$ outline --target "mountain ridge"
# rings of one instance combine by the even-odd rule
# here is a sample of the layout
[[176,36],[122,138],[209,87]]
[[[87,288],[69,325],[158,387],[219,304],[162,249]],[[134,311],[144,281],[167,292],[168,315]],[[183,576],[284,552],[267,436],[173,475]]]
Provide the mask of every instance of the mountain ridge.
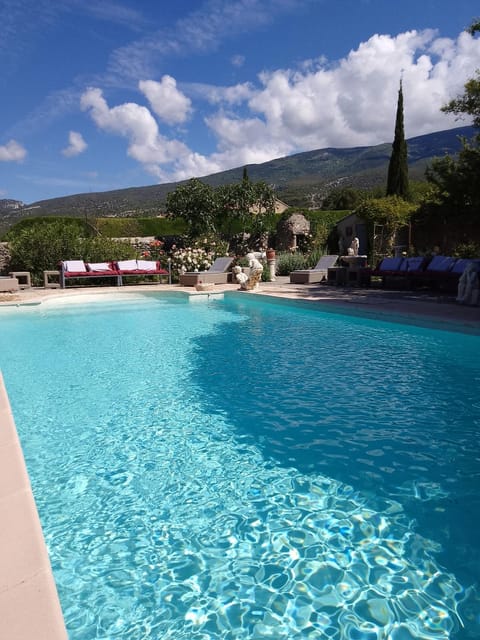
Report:
[[[249,177],[253,181],[263,180],[273,185],[277,196],[288,204],[296,206],[315,206],[315,195],[339,185],[361,188],[371,188],[386,183],[386,177],[392,146],[391,142],[377,145],[342,148],[329,147],[303,152],[257,164],[246,165]],[[99,217],[112,216],[158,215],[162,212],[167,194],[185,181],[99,192],[77,194],[39,201],[24,206],[0,208],[0,222],[9,226],[23,217],[46,215],[95,216]],[[410,179],[423,179],[426,166],[435,158],[446,154],[455,155],[460,149],[460,137],[471,138],[475,131],[473,127],[467,126],[414,137],[407,140]],[[212,187],[242,180],[243,166],[199,178]]]

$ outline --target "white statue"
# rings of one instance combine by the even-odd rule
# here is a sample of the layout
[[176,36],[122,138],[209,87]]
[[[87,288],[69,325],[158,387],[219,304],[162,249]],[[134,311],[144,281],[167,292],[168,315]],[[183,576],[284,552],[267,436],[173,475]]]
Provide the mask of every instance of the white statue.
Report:
[[237,265],[233,267],[233,272],[236,282],[241,285],[240,286],[241,289],[244,289],[248,280],[249,279],[247,275],[243,272],[241,267]]
[[[352,249],[352,253],[351,255],[358,256],[359,248],[359,241],[358,237],[354,237],[351,242],[350,247],[351,251]],[[350,255],[350,251],[349,254]]]
[[464,304],[476,306],[479,302],[479,288],[480,284],[479,280],[479,276],[474,263],[469,263],[460,277],[458,285],[458,291],[456,300],[461,304]]
[[247,281],[240,288],[248,290],[253,290],[258,289],[260,280],[261,280],[263,269],[263,264],[257,259],[263,255],[260,253],[247,253],[246,257],[249,261],[250,275]]
[[246,257],[249,261],[249,265],[250,269],[254,270],[258,269],[263,272],[263,267],[262,263],[258,260],[258,256],[260,256],[263,254],[259,253],[257,254],[252,252],[246,255]]

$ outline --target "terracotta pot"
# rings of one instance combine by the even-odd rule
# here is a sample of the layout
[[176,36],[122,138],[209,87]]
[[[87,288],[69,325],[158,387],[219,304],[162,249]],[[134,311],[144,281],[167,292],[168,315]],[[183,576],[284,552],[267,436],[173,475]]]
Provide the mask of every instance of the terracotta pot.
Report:
[[275,250],[273,249],[268,249],[266,252],[266,256],[267,260],[271,260],[275,259]]

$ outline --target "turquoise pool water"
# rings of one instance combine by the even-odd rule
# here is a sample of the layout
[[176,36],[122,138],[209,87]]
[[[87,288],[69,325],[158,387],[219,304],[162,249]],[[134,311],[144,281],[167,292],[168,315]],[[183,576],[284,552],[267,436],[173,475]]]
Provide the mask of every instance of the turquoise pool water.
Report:
[[359,640],[480,637],[478,582],[480,574],[479,507],[480,337],[262,303],[245,296],[201,298],[189,303],[182,298],[148,295],[81,304],[47,305],[0,312],[0,362],[25,454],[68,629],[70,639],[186,639],[327,638]]

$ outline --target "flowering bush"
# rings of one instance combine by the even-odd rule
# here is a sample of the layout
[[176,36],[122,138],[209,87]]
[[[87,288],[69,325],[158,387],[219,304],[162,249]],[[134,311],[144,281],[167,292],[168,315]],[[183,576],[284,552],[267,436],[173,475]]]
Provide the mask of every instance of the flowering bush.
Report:
[[172,250],[171,258],[172,260],[172,272],[177,274],[187,271],[203,271],[208,269],[214,261],[215,257],[214,253],[201,248],[188,247],[186,248]]
[[147,244],[143,243],[137,243],[137,249],[140,253],[141,259],[160,261],[162,267],[166,266],[168,259],[168,254],[163,250],[164,243],[158,239],[152,241]]
[[171,260],[172,276],[176,279],[179,273],[190,271],[204,271],[209,269],[216,257],[226,255],[227,247],[226,243],[207,237],[205,237],[195,242],[193,242],[191,246],[183,248],[177,248],[174,244],[170,254]]

